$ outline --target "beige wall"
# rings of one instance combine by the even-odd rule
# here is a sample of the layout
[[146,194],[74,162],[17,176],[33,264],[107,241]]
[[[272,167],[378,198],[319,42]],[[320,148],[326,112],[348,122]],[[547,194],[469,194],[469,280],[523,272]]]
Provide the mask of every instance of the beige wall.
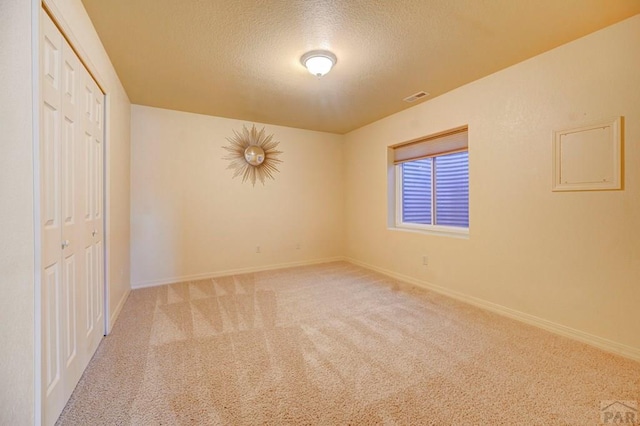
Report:
[[[488,301],[630,347],[640,353],[640,250],[640,15],[345,135],[345,159],[346,181],[346,252],[350,258],[425,282]],[[470,178],[470,239],[457,239],[387,229],[387,145],[469,124]],[[612,116],[625,116],[625,187],[624,191],[551,193],[551,131],[575,127]],[[421,266],[422,255],[429,255],[429,267]]]
[[106,164],[109,178],[106,182],[106,212],[107,216],[106,241],[108,254],[106,268],[108,275],[109,309],[112,325],[130,290],[130,246],[129,242],[130,232],[129,212],[130,208],[130,103],[128,97],[80,0],[45,0],[64,31],[107,95]]
[[0,425],[24,425],[33,424],[34,406],[34,233],[33,199],[32,82],[30,78],[32,65],[31,48],[31,5],[29,1],[19,0],[1,0],[0,6],[0,228]]
[[[189,277],[247,268],[259,268],[342,256],[343,216],[342,136],[270,125],[266,125],[266,132],[274,134],[280,145],[282,163],[276,179],[254,187],[238,178],[232,180],[232,171],[226,169],[228,162],[221,158],[227,154],[222,148],[235,130],[242,130],[242,121],[133,105],[132,110],[132,189],[131,193],[132,251],[132,285],[137,286],[179,280]],[[258,244],[261,248],[261,254],[254,252]]]

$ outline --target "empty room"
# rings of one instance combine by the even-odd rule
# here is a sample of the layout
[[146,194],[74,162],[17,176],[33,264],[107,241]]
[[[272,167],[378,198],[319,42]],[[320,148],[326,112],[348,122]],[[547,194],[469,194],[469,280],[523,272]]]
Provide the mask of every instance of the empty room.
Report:
[[395,1],[279,0],[0,0],[0,189],[2,196],[0,332],[0,425],[557,425],[640,424],[640,4],[639,0],[399,0]]

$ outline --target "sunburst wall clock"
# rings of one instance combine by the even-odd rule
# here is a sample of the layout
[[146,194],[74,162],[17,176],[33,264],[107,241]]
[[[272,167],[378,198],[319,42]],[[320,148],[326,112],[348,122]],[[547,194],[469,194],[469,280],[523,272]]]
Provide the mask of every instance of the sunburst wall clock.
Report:
[[280,142],[274,140],[272,135],[267,135],[264,127],[259,132],[253,124],[250,131],[245,125],[240,132],[234,131],[234,136],[227,138],[230,145],[222,147],[230,154],[222,158],[231,161],[227,168],[234,170],[233,178],[242,175],[242,183],[248,180],[255,186],[257,179],[264,185],[266,178],[274,179],[274,174],[279,171],[275,165],[283,161],[277,158],[275,158],[283,152],[276,150]]

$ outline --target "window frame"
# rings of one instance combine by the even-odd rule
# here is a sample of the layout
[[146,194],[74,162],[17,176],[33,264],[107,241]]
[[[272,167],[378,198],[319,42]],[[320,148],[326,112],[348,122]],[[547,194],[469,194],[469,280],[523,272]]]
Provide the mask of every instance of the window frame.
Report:
[[[431,225],[406,222],[403,221],[403,183],[402,166],[406,161],[395,164],[393,159],[395,147],[389,147],[391,174],[389,176],[393,178],[392,193],[392,199],[390,199],[390,214],[393,210],[393,219],[389,224],[388,229],[401,231],[462,238],[469,238],[470,222],[467,227],[461,227],[431,224]],[[435,191],[436,179],[436,167],[432,167],[432,176],[431,184],[432,194],[431,200],[432,222],[435,218],[436,212],[436,195]],[[457,150],[453,152],[444,152],[429,156],[424,158],[435,158],[459,152],[465,152],[469,153],[469,147],[467,143],[466,148]],[[394,205],[391,211],[391,201]]]

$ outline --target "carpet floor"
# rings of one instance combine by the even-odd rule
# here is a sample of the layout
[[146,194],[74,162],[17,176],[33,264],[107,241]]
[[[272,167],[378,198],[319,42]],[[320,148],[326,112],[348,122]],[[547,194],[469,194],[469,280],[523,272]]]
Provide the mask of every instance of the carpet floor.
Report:
[[111,334],[104,339],[61,416],[58,425],[348,425],[593,425],[601,423],[601,401],[636,401],[640,399],[640,364],[392,279],[348,263],[340,262],[181,283],[132,291]]

